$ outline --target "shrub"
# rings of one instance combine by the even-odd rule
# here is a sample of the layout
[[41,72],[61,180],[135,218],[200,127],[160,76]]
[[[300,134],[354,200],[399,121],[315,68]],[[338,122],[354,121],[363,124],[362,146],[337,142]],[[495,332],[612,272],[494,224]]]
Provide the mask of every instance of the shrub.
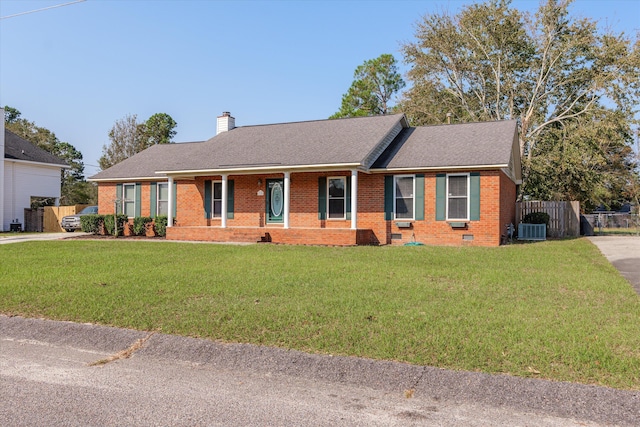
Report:
[[[115,235],[114,224],[114,215],[105,215],[103,225],[104,223],[105,234],[111,235]],[[127,215],[123,214],[118,214],[117,217],[118,225],[117,230],[118,228],[118,235],[124,235],[124,230],[125,224],[129,225],[128,224],[128,219]]]
[[546,212],[533,212],[526,214],[522,221],[522,222],[526,224],[545,224],[547,228],[549,227],[550,217]]
[[145,236],[146,234],[147,228],[147,224],[148,224],[153,221],[151,217],[135,217],[133,221],[133,234],[137,236]]
[[155,232],[158,236],[165,237],[166,235],[166,229],[168,221],[168,217],[166,215],[156,216],[155,219],[154,224]]
[[101,232],[104,216],[97,214],[91,214],[87,215],[80,216],[81,231],[93,234],[98,234]]

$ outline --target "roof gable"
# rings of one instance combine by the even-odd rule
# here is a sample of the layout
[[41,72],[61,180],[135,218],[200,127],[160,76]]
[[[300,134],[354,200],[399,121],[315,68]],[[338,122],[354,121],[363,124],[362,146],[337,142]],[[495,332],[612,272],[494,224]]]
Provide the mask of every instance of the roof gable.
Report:
[[62,167],[67,167],[68,165],[65,161],[54,155],[44,150],[27,140],[6,129],[5,130],[5,149],[4,158],[7,159],[32,162],[55,165],[58,165]]
[[513,137],[517,135],[517,123],[514,119],[510,121],[469,123],[460,124],[429,126],[404,129],[373,165],[372,169],[412,169],[493,166],[508,166],[512,160]]

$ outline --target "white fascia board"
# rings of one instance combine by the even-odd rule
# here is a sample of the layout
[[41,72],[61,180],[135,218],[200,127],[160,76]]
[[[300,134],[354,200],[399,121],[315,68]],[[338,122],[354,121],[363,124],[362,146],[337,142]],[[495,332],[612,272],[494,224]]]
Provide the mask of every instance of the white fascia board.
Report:
[[86,180],[90,182],[121,182],[144,181],[166,181],[167,177],[150,176],[152,177],[136,177],[114,178],[101,178],[97,179],[87,178]]
[[68,165],[54,164],[39,162],[23,160],[5,158],[4,161],[7,162],[17,163],[24,164],[36,165],[40,166],[53,167],[61,169],[69,169],[72,167]]
[[506,164],[495,164],[493,165],[483,165],[461,166],[448,166],[426,167],[418,167],[396,168],[391,168],[371,169],[370,171],[372,174],[377,173],[387,173],[391,172],[396,173],[404,172],[437,171],[447,171],[451,170],[455,171],[462,170],[490,170],[501,169],[509,166]]
[[309,165],[297,165],[287,166],[283,165],[246,168],[226,168],[214,169],[192,170],[164,171],[157,171],[156,174],[162,174],[175,177],[184,176],[203,176],[227,174],[228,175],[245,175],[254,174],[277,173],[286,171],[293,172],[317,172],[360,168],[363,166],[359,163],[347,163],[343,164],[331,164]]

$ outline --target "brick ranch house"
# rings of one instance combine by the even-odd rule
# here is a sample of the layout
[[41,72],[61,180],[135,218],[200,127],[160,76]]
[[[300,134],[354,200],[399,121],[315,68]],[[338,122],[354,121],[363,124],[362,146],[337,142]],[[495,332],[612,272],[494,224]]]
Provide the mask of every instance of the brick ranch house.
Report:
[[204,142],[155,145],[90,178],[98,184],[100,214],[112,214],[116,208],[130,217],[168,214],[167,240],[232,241],[252,242],[265,241],[293,244],[327,244],[334,245],[403,244],[416,241],[426,244],[496,246],[503,241],[508,225],[515,222],[516,189],[521,179],[517,121],[507,121],[410,127],[404,114],[236,127],[235,119],[226,112],[218,118],[218,135]]

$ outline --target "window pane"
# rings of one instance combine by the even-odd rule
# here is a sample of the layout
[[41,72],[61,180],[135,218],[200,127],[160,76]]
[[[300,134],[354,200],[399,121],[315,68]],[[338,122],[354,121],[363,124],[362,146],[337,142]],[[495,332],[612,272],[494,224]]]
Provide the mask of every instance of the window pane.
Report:
[[467,176],[449,176],[449,196],[460,196],[467,197]]
[[168,215],[168,202],[166,201],[158,201],[157,214],[158,215]]
[[213,184],[213,199],[217,200],[221,200],[222,196],[222,183],[218,182],[214,183]]
[[396,203],[395,210],[396,215],[395,215],[397,219],[413,219],[413,198],[407,198],[405,199],[396,199]]
[[124,199],[127,200],[134,200],[135,198],[135,186],[133,185],[126,185],[123,187],[124,193]]
[[328,218],[334,218],[342,219],[345,217],[344,210],[344,199],[329,199],[329,213]]
[[163,201],[167,201],[168,199],[168,184],[164,183],[159,183],[158,186],[158,200]]
[[125,214],[129,217],[135,217],[135,202],[133,201],[125,201],[124,206],[124,214]]
[[213,202],[213,217],[221,217],[221,209],[222,203],[220,200],[216,200],[214,201]]
[[342,179],[330,179],[329,182],[329,197],[332,198],[343,198],[345,193],[344,188],[344,180]]
[[448,219],[467,219],[467,198],[449,198],[449,206]]
[[396,179],[396,198],[413,197],[413,177],[401,177]]

